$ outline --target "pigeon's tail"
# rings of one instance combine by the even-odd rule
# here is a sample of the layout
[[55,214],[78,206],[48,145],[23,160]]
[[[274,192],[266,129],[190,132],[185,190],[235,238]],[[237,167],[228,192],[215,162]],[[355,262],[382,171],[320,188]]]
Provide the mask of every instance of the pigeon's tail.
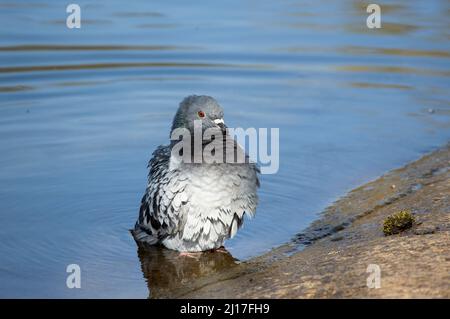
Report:
[[137,224],[136,224],[134,229],[130,230],[132,235],[136,242],[141,243],[146,243],[150,245],[154,245],[158,243],[159,241],[158,237],[151,234],[145,229],[139,226],[141,225]]

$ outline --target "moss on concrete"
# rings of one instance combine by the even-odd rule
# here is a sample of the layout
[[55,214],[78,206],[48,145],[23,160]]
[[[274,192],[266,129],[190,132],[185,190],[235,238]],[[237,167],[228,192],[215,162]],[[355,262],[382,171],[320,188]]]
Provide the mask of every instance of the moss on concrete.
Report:
[[415,221],[415,219],[411,212],[407,210],[403,210],[389,216],[384,220],[383,227],[383,232],[385,236],[387,236],[400,233],[401,232],[412,227]]

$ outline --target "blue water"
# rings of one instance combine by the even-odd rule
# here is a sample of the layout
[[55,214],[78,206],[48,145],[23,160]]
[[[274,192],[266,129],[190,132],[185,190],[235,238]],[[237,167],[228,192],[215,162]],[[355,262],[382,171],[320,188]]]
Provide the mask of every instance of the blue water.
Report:
[[[242,260],[261,254],[289,240],[317,217],[321,210],[351,189],[421,156],[450,140],[450,56],[449,1],[382,1],[382,29],[368,29],[365,25],[367,14],[361,1],[125,1],[79,1],[82,17],[80,29],[68,29],[65,24],[67,2],[44,1],[0,1],[0,230],[0,297],[147,297],[149,293],[135,245],[128,231],[136,220],[141,196],[146,186],[147,160],[158,145],[167,143],[171,120],[181,99],[190,94],[213,95],[225,109],[225,120],[230,127],[280,128],[280,168],[278,174],[261,176],[260,204],[256,215],[226,246],[233,256]],[[66,285],[66,267],[69,263],[81,266],[81,289],[68,289]]]

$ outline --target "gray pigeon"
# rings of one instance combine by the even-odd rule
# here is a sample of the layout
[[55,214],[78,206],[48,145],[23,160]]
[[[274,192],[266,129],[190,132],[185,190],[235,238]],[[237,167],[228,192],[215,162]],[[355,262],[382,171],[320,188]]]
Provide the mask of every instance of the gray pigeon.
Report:
[[[222,247],[226,239],[233,237],[242,224],[245,215],[254,216],[258,200],[256,191],[259,186],[258,174],[259,170],[233,138],[229,136],[223,120],[223,110],[214,98],[207,96],[192,96],[187,97],[181,102],[173,121],[171,133],[176,129],[188,129],[194,137],[194,121],[202,124],[202,129],[214,128],[223,132],[224,154],[230,147],[230,139],[233,151],[245,154],[245,160],[238,163],[234,160],[229,161],[225,155],[223,161],[218,163],[181,161],[174,159],[173,150],[177,141],[172,140],[170,145],[158,146],[149,162],[148,186],[142,199],[138,220],[132,233],[137,243],[146,243],[152,245],[161,244],[168,248],[182,252],[195,252],[218,249]],[[202,139],[202,151],[215,139],[211,137]]]

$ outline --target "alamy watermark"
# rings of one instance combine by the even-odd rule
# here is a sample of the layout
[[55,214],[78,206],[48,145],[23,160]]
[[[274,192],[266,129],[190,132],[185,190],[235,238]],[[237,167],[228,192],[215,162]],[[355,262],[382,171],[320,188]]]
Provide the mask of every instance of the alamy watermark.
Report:
[[77,28],[81,28],[81,9],[79,5],[77,4],[69,4],[66,8],[66,13],[70,13],[69,14],[66,19],[66,26],[70,29]]
[[69,273],[66,280],[66,286],[70,289],[77,288],[81,288],[81,269],[79,265],[77,264],[69,264],[66,268],[66,272]]
[[[278,172],[279,166],[279,128],[259,128],[249,128],[244,130],[243,128],[235,128],[203,127],[202,120],[195,120],[193,131],[183,127],[174,129],[171,134],[172,145],[171,160],[173,165],[177,165],[181,163],[204,163],[209,164],[218,163],[237,164],[250,163],[252,160],[258,163],[262,174],[274,174]],[[248,152],[248,157],[246,154],[246,149]]]
[[377,4],[369,4],[366,9],[367,13],[371,14],[367,17],[366,24],[369,29],[377,28],[381,28],[381,7]]
[[377,289],[381,288],[381,269],[379,265],[377,264],[369,264],[366,270],[366,273],[369,273],[369,276],[367,277],[366,284],[368,288],[373,289]]
[[[81,28],[81,9],[79,5],[75,3],[71,3],[66,8],[66,13],[69,13],[66,20],[66,26],[70,29]],[[366,12],[371,14],[366,18],[366,24],[369,29],[377,28],[381,28],[381,9],[380,5],[376,4],[369,4],[366,9]]]

